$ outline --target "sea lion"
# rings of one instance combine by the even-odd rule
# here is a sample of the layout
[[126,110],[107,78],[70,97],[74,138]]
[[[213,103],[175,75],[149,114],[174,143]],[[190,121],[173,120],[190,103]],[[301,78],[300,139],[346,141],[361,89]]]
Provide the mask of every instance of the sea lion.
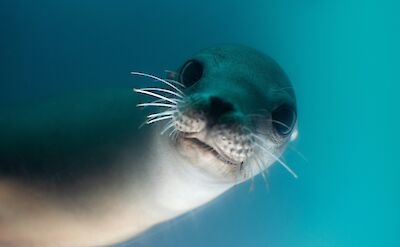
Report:
[[[7,246],[102,246],[118,242],[139,234],[157,224],[175,217],[207,203],[232,187],[261,173],[276,161],[284,166],[295,175],[279,157],[296,132],[296,102],[293,89],[286,75],[274,60],[251,48],[237,45],[220,45],[203,50],[189,59],[175,72],[170,72],[166,80],[140,72],[132,72],[136,76],[154,79],[158,86],[132,89],[113,90],[61,97],[37,104],[0,112],[0,243]],[[145,127],[138,128],[144,122]]]

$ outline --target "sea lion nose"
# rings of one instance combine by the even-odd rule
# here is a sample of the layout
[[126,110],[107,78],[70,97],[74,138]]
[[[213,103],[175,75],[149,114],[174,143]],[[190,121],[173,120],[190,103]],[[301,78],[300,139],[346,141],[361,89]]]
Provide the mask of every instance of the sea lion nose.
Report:
[[231,112],[235,110],[233,104],[220,98],[220,97],[215,96],[211,96],[209,99],[210,106],[209,113],[210,111],[210,116],[216,120],[217,119],[221,116],[226,113]]

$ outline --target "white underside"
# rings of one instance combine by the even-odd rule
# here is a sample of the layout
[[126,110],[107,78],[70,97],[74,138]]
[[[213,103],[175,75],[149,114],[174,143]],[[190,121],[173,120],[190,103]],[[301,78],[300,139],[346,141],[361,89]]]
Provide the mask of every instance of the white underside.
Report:
[[[152,146],[152,156],[147,157],[147,164],[136,164],[132,166],[135,170],[127,171],[125,180],[129,181],[122,186],[111,188],[107,184],[99,185],[106,189],[99,189],[95,196],[90,196],[75,203],[71,197],[73,208],[48,198],[45,191],[32,190],[5,180],[0,182],[0,245],[21,246],[47,246],[51,247],[74,246],[93,246],[110,244],[134,237],[156,224],[170,219],[203,205],[229,189],[234,184],[218,183],[206,176],[199,170],[185,163],[186,161],[162,138],[156,138],[157,142]],[[148,171],[139,169],[143,166],[150,167]],[[133,163],[132,158],[127,158],[125,162]]]

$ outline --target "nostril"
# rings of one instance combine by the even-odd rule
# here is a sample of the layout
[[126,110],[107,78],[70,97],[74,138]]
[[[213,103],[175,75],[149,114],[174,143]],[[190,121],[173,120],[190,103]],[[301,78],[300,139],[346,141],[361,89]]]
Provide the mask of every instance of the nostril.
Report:
[[210,110],[213,115],[219,116],[225,113],[233,111],[234,109],[233,105],[229,102],[225,101],[220,98],[215,96],[211,96],[210,99]]

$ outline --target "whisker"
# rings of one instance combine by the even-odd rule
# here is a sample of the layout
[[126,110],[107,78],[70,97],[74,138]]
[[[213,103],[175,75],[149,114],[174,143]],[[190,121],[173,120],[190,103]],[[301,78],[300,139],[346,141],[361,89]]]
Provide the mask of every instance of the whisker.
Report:
[[292,129],[289,126],[280,121],[272,119],[264,119],[267,117],[261,114],[247,114],[246,117],[253,118],[262,118],[264,122],[265,121],[272,122],[279,124],[288,129]]
[[145,94],[159,98],[172,103],[177,104],[175,103],[182,101],[178,99],[171,99],[164,96],[160,95],[156,93],[151,92],[139,89],[133,89],[135,92]]
[[289,126],[277,120],[270,119],[269,121],[276,123],[281,125],[289,130],[291,129]]
[[[163,113],[159,113],[155,114],[151,114],[148,116],[147,115],[147,119],[139,126],[139,129],[143,127],[145,125],[149,124],[148,122],[151,120],[153,120],[157,118],[156,116],[152,116],[151,115],[156,115],[161,114]],[[152,117],[148,117],[150,116],[151,116]],[[163,116],[162,114],[161,116]],[[169,116],[171,116],[170,114]]]
[[177,130],[178,129],[173,129],[173,131],[171,131],[171,133],[169,135],[172,139],[173,140],[175,141],[176,140]]
[[151,102],[152,103],[158,103],[165,102],[165,100],[159,99],[156,100]]
[[176,111],[177,110],[173,110],[171,111],[165,111],[160,113],[156,113],[148,115],[147,118],[149,118],[149,119],[161,116],[168,115],[173,115]]
[[178,137],[179,137],[180,134],[177,129],[174,129],[173,132],[172,137],[173,141],[175,141],[176,142]]
[[[284,168],[296,178],[298,178],[297,174],[284,162],[278,157],[271,152],[256,141],[253,143],[264,151],[266,152],[282,165]],[[251,135],[258,140],[263,143],[265,143],[265,141],[261,138],[258,136],[254,134]]]
[[169,137],[170,137],[172,141],[176,142],[177,138],[177,136],[178,134],[176,129],[173,129],[169,135]]
[[173,116],[163,116],[165,117],[161,117],[146,121],[146,124],[149,124],[164,120],[173,118]]
[[261,174],[263,180],[266,187],[267,190],[268,188],[268,180],[265,174],[266,168],[263,168],[262,166],[262,162],[260,158],[259,159],[258,155],[255,155],[254,157],[254,161],[256,165],[257,165],[260,170],[260,174]]
[[164,72],[166,73],[165,78],[169,79],[176,78],[176,76],[179,74],[175,71],[165,69]]
[[[178,131],[174,128],[169,134],[170,137]],[[172,124],[171,127],[173,126]]]
[[249,167],[250,172],[251,182],[249,190],[250,192],[254,191],[255,185],[254,172],[253,168],[252,163],[249,162],[248,165],[246,161],[246,163],[246,167]]
[[168,122],[164,128],[160,133],[162,135],[167,132],[167,131],[173,127],[174,127],[174,122],[172,119],[169,123]]
[[270,113],[271,112],[266,109],[262,109],[258,110],[252,113],[246,114],[246,116],[249,116],[260,117],[264,118],[270,114]]
[[170,73],[176,74],[178,72],[170,70],[165,69],[167,70],[163,70],[165,71],[163,72]]
[[183,98],[183,95],[180,94],[167,89],[159,88],[151,87],[149,88],[141,88],[138,90],[149,91],[158,91],[168,93],[174,95],[178,97]]
[[267,153],[271,156],[287,170],[294,178],[298,178],[298,175],[285,163],[278,157],[271,152],[267,149],[258,143],[256,142],[254,142],[254,144]]
[[261,114],[248,114],[244,117],[251,117],[256,118],[254,117],[262,118],[266,118],[266,116]]
[[182,88],[186,88],[187,87],[183,84],[175,80],[171,79],[164,79],[167,81],[173,83],[182,87]]
[[241,166],[236,166],[235,181],[235,185],[238,185],[239,183],[239,177],[241,169]]
[[173,108],[173,109],[177,108],[176,104],[171,104],[159,103],[153,102],[150,102],[146,103],[141,103],[136,105],[139,107],[154,106],[162,107],[166,107]]
[[169,82],[173,83],[182,87],[183,88],[187,87],[186,86],[178,81],[171,78],[175,78],[178,73],[175,71],[169,70],[165,70],[163,71],[167,73],[167,78],[165,80]]
[[[297,179],[298,177],[298,175],[284,162],[278,157],[264,147],[256,141],[254,139],[253,143],[264,151],[266,152],[282,165],[291,175]],[[263,139],[257,135],[253,133],[251,135],[252,137],[257,139],[259,142],[264,143],[266,142]],[[251,130],[249,128],[245,127],[245,129],[249,131],[251,134]]]
[[294,152],[307,163],[309,162],[307,158],[299,151],[294,147],[293,147],[289,145],[288,144],[288,148],[292,150]]
[[153,79],[154,79],[163,83],[164,83],[174,89],[180,93],[184,95],[183,91],[182,91],[171,83],[167,81],[156,76],[140,72],[131,72],[132,75],[135,75],[147,77]]
[[142,122],[138,128],[139,129],[140,129],[145,125],[147,124],[147,120],[143,122]]
[[[163,103],[165,102],[165,100],[159,99],[157,99],[157,100],[149,102],[146,102],[146,104]],[[146,106],[139,104],[135,105],[138,107],[142,107],[142,108]]]

